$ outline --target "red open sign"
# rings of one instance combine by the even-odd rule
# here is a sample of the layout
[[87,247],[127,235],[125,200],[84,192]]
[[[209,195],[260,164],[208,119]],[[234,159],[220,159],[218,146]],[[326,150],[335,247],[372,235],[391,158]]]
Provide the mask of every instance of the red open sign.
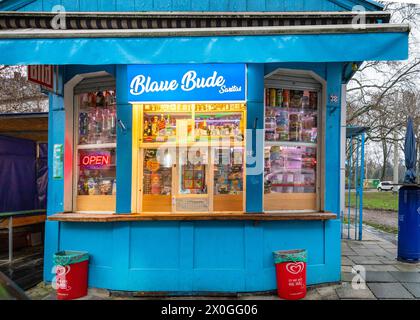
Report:
[[111,163],[111,156],[109,152],[100,152],[102,153],[82,154],[80,156],[80,165],[86,168],[100,168],[105,166],[109,166]]

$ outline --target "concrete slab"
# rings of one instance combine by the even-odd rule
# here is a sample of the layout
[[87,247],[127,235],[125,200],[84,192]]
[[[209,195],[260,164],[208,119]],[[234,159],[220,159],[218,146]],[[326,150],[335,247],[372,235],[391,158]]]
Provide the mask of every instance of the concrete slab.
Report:
[[355,251],[358,255],[358,256],[362,256],[375,257],[376,253],[372,249],[362,248],[357,248],[359,249],[354,249]]
[[351,260],[355,262],[356,264],[361,265],[380,265],[381,263],[381,262],[378,258],[374,258],[363,256],[352,256]]
[[333,285],[331,286],[321,287],[316,289],[320,295],[322,300],[338,300],[339,298],[337,294],[336,289],[340,287],[342,285]]
[[346,282],[351,282],[355,275],[355,273],[354,275],[351,271],[349,272],[342,272],[341,275],[341,281]]
[[384,271],[367,271],[366,274],[366,282],[397,282],[398,280],[391,275],[391,273]]
[[350,266],[346,266],[342,265],[341,268],[341,272],[346,272],[351,273],[352,267]]
[[417,266],[413,264],[403,263],[397,261],[394,265],[397,269],[403,272],[419,272],[419,270]]
[[399,283],[368,283],[367,285],[375,296],[376,298],[381,299],[412,299],[415,297],[405,288]]
[[336,289],[336,292],[339,298],[342,299],[377,299],[366,285],[366,289],[353,289],[351,283],[345,282],[341,287]]
[[390,272],[391,275],[400,282],[413,283],[418,283],[418,286],[420,286],[420,273],[414,272]]
[[402,284],[415,298],[419,299],[420,297],[420,285],[417,283],[402,283]]
[[318,291],[315,289],[311,289],[313,290],[308,290],[307,294],[306,295],[302,300],[322,300],[322,298]]
[[344,266],[353,266],[354,264],[354,262],[350,259],[348,257],[342,256],[341,260],[341,264]]
[[395,266],[391,265],[364,265],[366,271],[398,271],[398,270]]

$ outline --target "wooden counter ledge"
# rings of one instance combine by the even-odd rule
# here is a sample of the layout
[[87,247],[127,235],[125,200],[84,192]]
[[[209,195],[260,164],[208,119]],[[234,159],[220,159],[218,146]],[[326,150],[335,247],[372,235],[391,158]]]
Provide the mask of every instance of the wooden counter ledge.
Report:
[[48,220],[52,221],[73,222],[108,222],[141,221],[157,221],[180,220],[190,221],[197,220],[231,220],[270,221],[305,220],[309,221],[314,220],[328,220],[337,218],[336,214],[329,212],[306,212],[302,213],[292,212],[282,212],[280,213],[246,214],[231,214],[227,213],[223,214],[218,213],[206,214],[201,213],[179,214],[139,214],[135,213],[131,214],[106,214],[84,213],[60,213],[49,216]]

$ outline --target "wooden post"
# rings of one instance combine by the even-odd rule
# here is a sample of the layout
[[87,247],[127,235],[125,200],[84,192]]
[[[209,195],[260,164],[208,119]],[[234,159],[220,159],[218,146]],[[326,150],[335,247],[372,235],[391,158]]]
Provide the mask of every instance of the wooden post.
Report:
[[8,233],[9,241],[8,246],[9,244],[9,264],[12,264],[13,256],[13,216],[10,216],[9,219]]

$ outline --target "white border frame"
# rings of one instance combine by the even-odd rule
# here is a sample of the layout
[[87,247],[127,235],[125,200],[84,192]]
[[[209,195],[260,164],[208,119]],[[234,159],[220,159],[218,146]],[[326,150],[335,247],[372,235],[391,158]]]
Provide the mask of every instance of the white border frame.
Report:
[[[107,72],[103,71],[89,73],[79,74],[76,75],[64,84],[64,98],[65,120],[65,134],[64,157],[64,197],[63,206],[64,212],[77,212],[75,206],[75,194],[74,190],[75,184],[75,153],[77,149],[75,145],[75,135],[77,132],[77,125],[75,128],[75,122],[74,118],[77,107],[75,104],[74,93],[74,88],[84,79],[108,76],[114,76]],[[102,213],[96,211],[94,213]],[[104,213],[111,213],[109,212],[101,212]]]

